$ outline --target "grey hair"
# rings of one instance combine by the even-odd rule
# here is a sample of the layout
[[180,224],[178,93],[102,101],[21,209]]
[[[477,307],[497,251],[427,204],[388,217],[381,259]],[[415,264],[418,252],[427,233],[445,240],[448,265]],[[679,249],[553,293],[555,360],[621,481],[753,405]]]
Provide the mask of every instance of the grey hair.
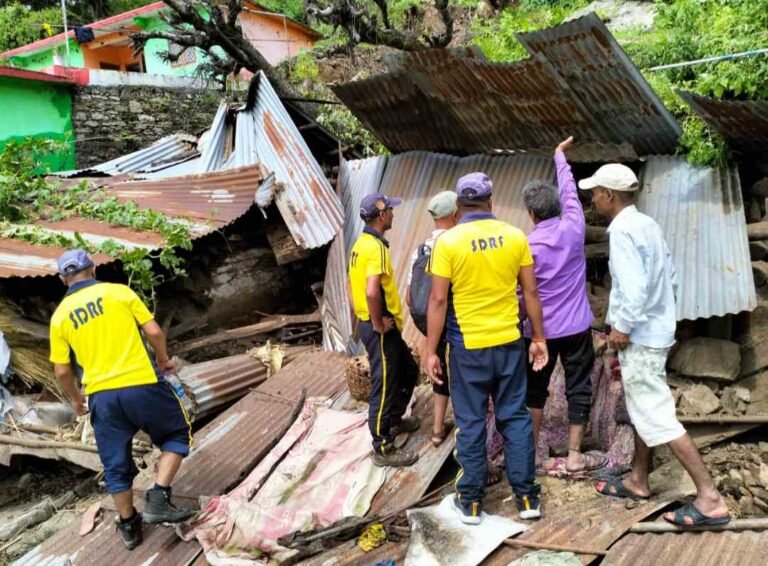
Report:
[[523,190],[523,198],[525,206],[540,220],[545,220],[559,216],[561,212],[561,205],[557,188],[553,184],[543,181],[532,181],[527,183]]

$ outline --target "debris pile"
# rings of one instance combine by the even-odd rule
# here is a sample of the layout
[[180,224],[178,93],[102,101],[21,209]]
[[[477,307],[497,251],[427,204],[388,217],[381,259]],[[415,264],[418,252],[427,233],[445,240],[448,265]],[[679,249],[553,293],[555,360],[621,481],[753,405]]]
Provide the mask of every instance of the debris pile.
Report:
[[726,497],[730,507],[736,516],[749,517],[768,517],[768,442],[756,443],[733,443],[713,449],[703,457],[713,474],[718,488]]

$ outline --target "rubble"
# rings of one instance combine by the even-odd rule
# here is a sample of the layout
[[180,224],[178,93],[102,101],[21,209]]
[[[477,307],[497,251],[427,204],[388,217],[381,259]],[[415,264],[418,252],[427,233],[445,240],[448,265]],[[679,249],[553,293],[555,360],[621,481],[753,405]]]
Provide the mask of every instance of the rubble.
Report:
[[731,387],[727,387],[723,389],[720,402],[724,411],[735,415],[746,413],[747,407],[750,401],[750,392],[747,388],[739,386],[735,386]]
[[720,407],[720,401],[710,388],[702,384],[693,384],[680,389],[680,409],[683,413],[695,415],[707,415],[716,412]]
[[682,342],[678,350],[669,361],[669,367],[684,376],[697,377],[731,382],[735,380],[740,371],[741,357],[738,345],[731,341],[702,337],[697,337]]

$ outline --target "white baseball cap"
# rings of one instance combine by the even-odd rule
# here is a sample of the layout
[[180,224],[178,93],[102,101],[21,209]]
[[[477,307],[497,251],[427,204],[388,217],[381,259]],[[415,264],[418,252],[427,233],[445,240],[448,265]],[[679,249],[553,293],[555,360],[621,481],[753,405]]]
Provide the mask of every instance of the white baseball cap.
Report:
[[601,166],[591,177],[579,181],[577,186],[581,189],[588,190],[596,187],[600,187],[616,191],[633,192],[639,190],[639,184],[636,174],[628,167],[621,164],[612,163]]
[[457,194],[453,191],[443,191],[432,197],[428,204],[428,210],[434,219],[440,219],[451,215],[457,211]]

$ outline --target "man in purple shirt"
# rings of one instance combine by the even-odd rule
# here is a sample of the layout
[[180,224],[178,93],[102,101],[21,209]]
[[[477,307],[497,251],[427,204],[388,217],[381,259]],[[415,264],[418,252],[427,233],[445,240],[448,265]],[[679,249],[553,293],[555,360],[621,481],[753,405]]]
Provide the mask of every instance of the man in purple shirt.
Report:
[[[554,157],[559,189],[548,182],[534,181],[525,186],[523,194],[526,207],[535,226],[528,238],[534,261],[535,273],[544,316],[544,333],[550,353],[548,365],[536,372],[529,362],[527,401],[533,421],[534,440],[537,445],[550,379],[559,356],[565,371],[569,424],[568,456],[565,470],[570,473],[583,472],[601,468],[607,464],[607,458],[598,454],[581,454],[581,447],[585,427],[589,419],[592,392],[591,375],[594,359],[591,326],[594,319],[587,297],[586,286],[586,261],[584,248],[586,224],[582,206],[577,195],[577,188],[564,152],[572,145],[574,138],[570,137],[557,146]],[[525,340],[530,340],[530,326],[526,319],[524,330]]]

